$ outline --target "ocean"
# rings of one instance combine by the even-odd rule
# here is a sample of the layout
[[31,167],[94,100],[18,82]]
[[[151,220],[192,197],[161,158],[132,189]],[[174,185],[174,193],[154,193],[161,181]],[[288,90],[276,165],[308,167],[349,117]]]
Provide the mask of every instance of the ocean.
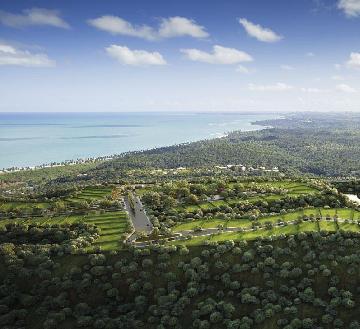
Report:
[[276,118],[276,115],[266,114],[219,113],[0,113],[0,168],[35,166],[54,162],[112,155],[130,151],[140,150],[224,136],[228,132],[236,130],[247,131],[261,129],[265,127],[250,124],[255,121]]

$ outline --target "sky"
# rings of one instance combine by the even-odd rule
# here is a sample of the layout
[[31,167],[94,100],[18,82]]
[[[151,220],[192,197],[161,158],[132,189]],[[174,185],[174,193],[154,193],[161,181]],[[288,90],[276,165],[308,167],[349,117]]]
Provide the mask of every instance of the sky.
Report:
[[360,111],[360,0],[240,0],[121,0],[81,0],[43,1],[0,0],[0,112],[37,112],[190,111],[292,112],[297,111]]

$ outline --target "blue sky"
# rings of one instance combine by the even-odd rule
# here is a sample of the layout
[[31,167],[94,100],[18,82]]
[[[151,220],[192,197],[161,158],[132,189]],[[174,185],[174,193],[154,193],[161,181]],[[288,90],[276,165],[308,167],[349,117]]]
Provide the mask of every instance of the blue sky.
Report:
[[239,0],[125,1],[32,1],[2,0],[0,6],[0,111],[191,111],[360,111],[360,0],[305,0],[299,1],[277,0]]

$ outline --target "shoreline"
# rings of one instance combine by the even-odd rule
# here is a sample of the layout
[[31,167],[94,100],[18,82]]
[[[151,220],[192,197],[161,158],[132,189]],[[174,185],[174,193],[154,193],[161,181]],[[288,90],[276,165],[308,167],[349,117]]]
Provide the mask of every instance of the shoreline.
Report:
[[[63,167],[93,163],[99,163],[115,159],[130,153],[144,152],[153,149],[168,147],[179,145],[185,145],[190,143],[197,142],[214,139],[225,138],[232,132],[243,132],[258,131],[266,129],[270,129],[274,127],[267,125],[263,124],[260,122],[254,121],[249,123],[253,126],[259,126],[260,128],[252,130],[235,130],[230,132],[218,133],[215,134],[219,136],[211,136],[207,138],[175,144],[158,146],[153,148],[148,149],[138,150],[125,151],[121,153],[112,155],[107,155],[96,157],[83,158],[79,159],[65,160],[60,162],[46,163],[39,165],[32,165],[20,167],[9,167],[0,169],[0,175],[24,171],[31,171],[49,168]],[[277,120],[285,118],[285,116],[281,115],[273,120]],[[239,113],[245,115],[251,113]],[[201,113],[193,113],[196,114],[203,114]],[[25,113],[23,112],[16,112],[19,113]],[[39,112],[33,112],[36,113],[41,113]],[[184,113],[185,115],[188,113]]]

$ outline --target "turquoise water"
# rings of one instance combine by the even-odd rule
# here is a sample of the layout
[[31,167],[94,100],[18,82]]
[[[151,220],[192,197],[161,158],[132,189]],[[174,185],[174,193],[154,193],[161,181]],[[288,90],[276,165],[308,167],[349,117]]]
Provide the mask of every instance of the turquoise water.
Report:
[[273,118],[276,115],[254,115],[234,113],[95,113],[0,113],[0,168],[19,167],[40,165],[46,163],[117,154],[128,151],[140,150],[222,136],[227,132],[237,130],[254,130],[264,128],[250,123],[254,121]]

